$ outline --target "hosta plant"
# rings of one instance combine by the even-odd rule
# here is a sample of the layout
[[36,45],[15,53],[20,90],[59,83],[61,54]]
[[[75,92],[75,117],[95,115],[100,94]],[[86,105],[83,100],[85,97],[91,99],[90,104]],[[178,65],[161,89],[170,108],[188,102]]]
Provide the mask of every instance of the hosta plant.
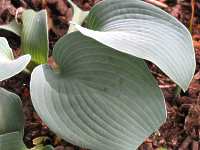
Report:
[[[150,135],[159,128],[166,118],[165,104],[163,95],[147,66],[145,60],[150,61],[155,64],[179,86],[186,92],[195,70],[195,56],[191,36],[188,30],[176,19],[160,9],[152,5],[139,0],[104,0],[93,7],[90,12],[83,12],[69,0],[74,9],[74,15],[71,22],[68,33],[58,40],[53,50],[53,55],[56,65],[48,64],[43,64],[36,67],[33,71],[31,76],[30,89],[32,102],[36,111],[49,128],[65,140],[81,147],[97,150],[130,150],[135,149]],[[30,34],[34,44],[30,44],[29,47],[23,48],[28,50],[41,45],[35,34]],[[31,56],[33,51],[30,51]]]
[[1,88],[0,89],[0,115],[1,119],[0,124],[0,149],[3,150],[26,150],[26,148],[24,144],[22,139],[23,137],[23,132],[24,120],[23,115],[21,102],[19,97],[16,95]]
[[19,97],[19,96],[16,95],[2,88],[0,88],[0,115],[1,119],[0,124],[0,150],[50,150],[54,149],[50,146],[37,145],[37,146],[32,149],[28,149],[23,142],[23,136],[24,118],[23,114],[21,101]]
[[[31,62],[29,65],[28,69],[31,70],[37,65],[40,64],[45,63],[47,62],[48,54],[48,38],[47,15],[46,10],[43,10],[39,12],[36,12],[32,10],[25,10],[22,14],[22,23],[17,23],[14,19],[10,24],[6,25],[1,25],[0,27],[0,31],[5,30],[14,34],[20,37],[21,41],[21,46],[22,54],[31,56]],[[8,78],[22,71],[30,60],[28,61],[19,60],[18,62],[14,63],[12,63],[13,67],[1,67],[2,73],[0,73],[0,81],[5,79],[4,76]],[[4,51],[2,47],[2,52],[8,50],[6,51],[10,51],[10,48],[8,48],[8,45],[5,39],[0,41],[2,43],[0,46],[4,46],[5,46]],[[8,52],[6,57],[9,57],[10,59],[14,59],[12,52]],[[4,60],[6,59],[1,59],[0,65],[8,64],[8,62]],[[19,63],[21,64],[20,66],[24,66],[19,68]],[[6,74],[2,75],[5,71],[7,73]],[[9,72],[9,76],[5,75],[8,74]],[[17,67],[19,69],[14,69]]]

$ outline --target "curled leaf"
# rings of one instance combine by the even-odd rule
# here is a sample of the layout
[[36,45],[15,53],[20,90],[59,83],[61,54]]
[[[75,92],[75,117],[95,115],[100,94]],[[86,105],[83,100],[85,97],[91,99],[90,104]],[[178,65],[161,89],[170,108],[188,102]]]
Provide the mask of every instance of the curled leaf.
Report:
[[42,119],[53,131],[66,140],[76,145],[87,148],[97,150],[132,150],[137,148],[143,141],[147,137],[158,128],[165,120],[166,116],[164,98],[154,79],[143,60],[116,51],[89,38],[82,35],[78,32],[73,32],[60,39],[56,44],[53,52],[53,56],[59,67],[57,70],[53,70],[48,64],[37,66],[33,71],[31,78],[30,89],[32,101],[35,109]]
[[11,32],[19,36],[21,35],[21,32],[22,28],[21,24],[17,24],[15,20],[11,21],[9,24],[1,25],[0,26],[0,31],[3,30],[7,30],[5,31]]
[[28,55],[24,55],[16,59],[15,60],[12,51],[12,49],[10,48],[8,43],[6,39],[2,37],[0,37],[0,81],[7,79],[19,73],[24,70],[26,66],[27,66],[31,59],[31,56],[27,54]]
[[180,23],[177,19],[171,16],[162,10],[152,5],[139,0],[104,0],[93,7],[88,16],[85,23],[86,28],[76,25],[76,28],[83,34],[98,41],[103,44],[108,46],[118,51],[125,53],[144,59],[151,61],[155,64],[175,82],[185,91],[188,87],[193,76],[195,71],[195,55],[191,36],[189,32],[184,25]]
[[0,150],[27,150],[23,142],[23,132],[24,120],[21,102],[19,97],[16,95],[2,88],[0,88],[0,119],[1,117],[0,124]]
[[22,44],[21,46],[24,54],[30,54],[32,58],[32,62],[35,64],[42,64],[47,62],[48,54],[48,33],[47,18],[47,14],[46,10],[42,10],[38,12],[36,12],[32,10],[25,10],[22,15],[22,22],[23,22],[21,38]]

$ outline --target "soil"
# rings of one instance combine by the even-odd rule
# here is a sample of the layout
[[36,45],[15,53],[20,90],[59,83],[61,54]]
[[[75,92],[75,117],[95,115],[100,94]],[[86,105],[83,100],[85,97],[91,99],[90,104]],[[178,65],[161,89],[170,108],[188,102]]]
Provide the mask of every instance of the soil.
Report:
[[[150,150],[166,148],[169,150],[200,150],[200,72],[200,0],[147,0],[146,1],[158,6],[170,13],[181,21],[185,25],[192,30],[193,39],[196,53],[197,68],[193,79],[188,91],[177,96],[174,93],[176,85],[167,77],[154,65],[148,62],[150,69],[157,80],[161,89],[162,89],[166,99],[168,117],[166,123],[163,124],[159,130],[146,139],[144,143],[139,148],[139,150]],[[56,150],[84,150],[64,141],[51,132],[38,116],[34,110],[30,98],[29,87],[30,75],[23,73],[21,73],[10,79],[0,82],[0,86],[5,88],[17,94],[21,97],[23,104],[23,109],[25,116],[25,130],[24,141],[28,148],[33,147],[33,139],[42,136],[48,137],[44,140],[43,144],[50,144],[54,146]],[[66,0],[43,0],[45,1],[37,0],[0,0],[0,24],[4,24],[7,23],[13,19],[18,8],[22,7],[26,9],[30,8],[36,10],[47,9],[48,13],[49,37],[49,45],[51,51],[56,41],[68,31],[68,22],[72,16],[72,10]],[[20,54],[19,44],[20,46],[20,39],[14,35],[5,35],[8,37],[9,43],[13,50],[16,57]],[[74,0],[74,1],[81,9],[88,10],[100,0]]]

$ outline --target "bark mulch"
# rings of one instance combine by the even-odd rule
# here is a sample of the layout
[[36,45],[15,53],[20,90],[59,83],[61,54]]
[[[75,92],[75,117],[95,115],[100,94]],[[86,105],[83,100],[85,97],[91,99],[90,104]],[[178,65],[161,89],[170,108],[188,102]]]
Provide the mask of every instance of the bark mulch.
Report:
[[[193,79],[188,91],[185,93],[181,92],[180,96],[175,97],[174,93],[176,85],[154,65],[148,62],[150,68],[153,74],[158,81],[160,88],[162,89],[166,99],[168,117],[166,123],[163,124],[160,129],[153,134],[148,138],[145,141],[139,148],[139,150],[161,150],[165,148],[169,150],[200,150],[200,143],[199,145],[200,137],[200,0],[147,0],[146,1],[158,6],[170,13],[181,21],[185,25],[192,30],[193,39],[196,53],[197,66],[194,79]],[[84,150],[62,140],[49,130],[47,126],[42,121],[35,112],[30,99],[29,87],[30,75],[20,73],[18,75],[0,83],[0,86],[5,88],[19,95],[22,99],[23,105],[23,109],[25,116],[25,130],[24,141],[28,147],[32,147],[33,145],[32,139],[42,136],[48,137],[44,140],[44,144],[52,144],[56,150]],[[0,24],[7,23],[14,18],[17,9],[21,7],[26,9],[30,8],[36,10],[47,9],[48,13],[49,37],[49,45],[51,51],[56,41],[68,31],[68,22],[72,16],[72,10],[66,0],[47,0],[43,1],[39,0],[0,0]],[[17,57],[20,53],[20,39],[14,35],[7,35],[9,38],[9,43]],[[98,0],[74,0],[75,3],[84,10],[89,10]]]

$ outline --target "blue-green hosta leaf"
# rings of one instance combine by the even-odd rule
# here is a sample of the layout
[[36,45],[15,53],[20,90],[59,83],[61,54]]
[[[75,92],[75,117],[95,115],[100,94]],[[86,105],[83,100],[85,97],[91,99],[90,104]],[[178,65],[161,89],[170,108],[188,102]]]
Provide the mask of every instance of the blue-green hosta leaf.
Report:
[[30,90],[33,104],[36,110],[45,123],[56,133],[66,140],[76,145],[96,150],[132,150],[137,148],[143,141],[147,137],[158,128],[165,120],[166,114],[164,100],[163,96],[154,79],[143,60],[137,58],[114,50],[91,39],[82,35],[78,32],[73,32],[59,40],[56,44],[53,52],[53,56],[60,69],[52,69],[47,65],[41,65],[35,68],[31,76]]
[[15,20],[11,21],[9,24],[1,25],[0,26],[0,31],[3,30],[5,30],[13,33],[19,36],[21,35],[21,32],[22,28],[21,24],[17,24]]
[[0,88],[0,119],[1,117],[0,124],[0,150],[27,150],[24,144],[22,139],[23,137],[23,131],[24,121],[22,108],[20,98],[16,95],[10,92],[9,92],[2,88]]
[[46,63],[47,62],[48,54],[48,33],[47,18],[47,14],[46,10],[41,10],[43,11],[36,12],[32,10],[25,10],[22,15],[22,23],[23,21],[22,33],[21,38],[22,44],[21,46],[24,54],[31,54],[33,63],[38,64]]
[[[72,0],[66,0],[69,2],[73,9],[73,13],[72,20],[77,23],[79,24],[83,23],[83,22],[87,16],[89,12],[90,11],[85,11],[81,10],[78,6],[76,6]],[[69,33],[73,32],[77,30],[75,27],[76,26],[69,26],[68,33]]]
[[10,48],[6,39],[2,37],[0,37],[0,81],[7,79],[23,71],[30,61],[31,57],[30,55],[25,55],[20,57],[16,59],[14,59],[12,51],[12,49]]
[[77,29],[83,34],[119,51],[144,59],[148,60],[154,63],[175,82],[184,90],[187,89],[192,78],[195,70],[195,56],[191,36],[188,30],[176,19],[160,9],[152,5],[139,0],[104,0],[92,8],[86,20],[86,28],[76,25]]

